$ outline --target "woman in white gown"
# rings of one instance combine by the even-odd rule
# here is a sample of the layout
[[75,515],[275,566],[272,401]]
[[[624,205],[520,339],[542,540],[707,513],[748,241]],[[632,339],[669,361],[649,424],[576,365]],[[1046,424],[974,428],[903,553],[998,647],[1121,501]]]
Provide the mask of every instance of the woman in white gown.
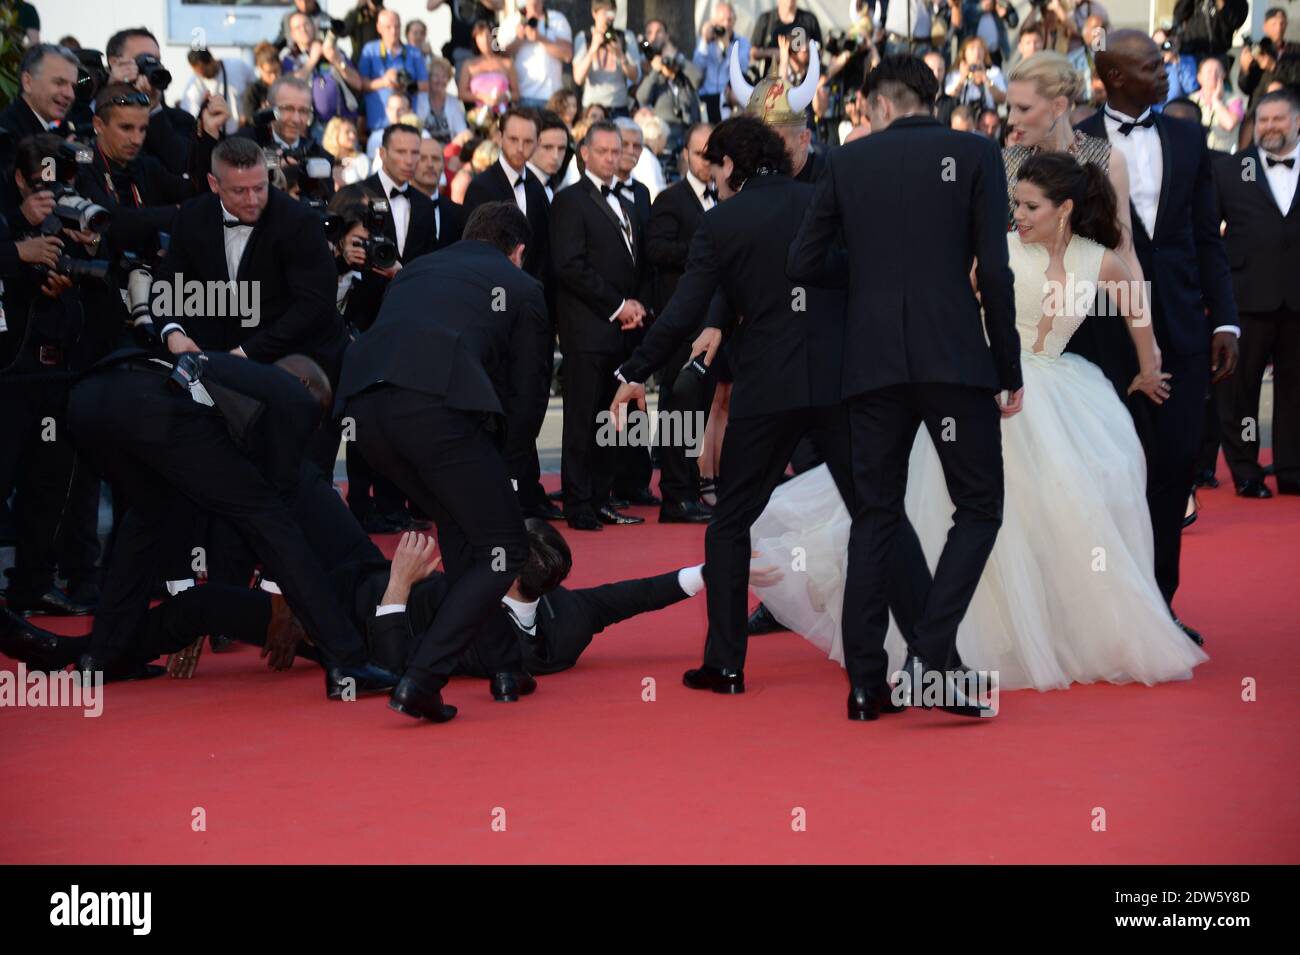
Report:
[[[1066,687],[1072,682],[1153,683],[1190,678],[1193,667],[1209,658],[1175,625],[1154,580],[1152,533],[1145,496],[1145,459],[1129,414],[1098,367],[1063,350],[1102,288],[1101,313],[1107,302],[1128,322],[1142,370],[1129,388],[1160,404],[1175,384],[1159,371],[1159,354],[1141,295],[1135,294],[1127,266],[1113,250],[1119,243],[1114,193],[1102,171],[1050,152],[1026,161],[1014,194],[1015,231],[1008,235],[1025,389],[1024,411],[1002,422],[1005,478],[1004,520],[994,548],[957,637],[958,650],[968,668],[995,671],[1001,689]],[[752,530],[753,545],[765,562],[784,568],[782,580],[756,591],[776,618],[843,664],[840,619],[850,518],[824,465],[781,485]],[[952,507],[932,439],[920,428],[910,456],[906,509],[933,568],[951,524]],[[900,668],[905,652],[901,634],[892,620],[887,642],[891,673]]]

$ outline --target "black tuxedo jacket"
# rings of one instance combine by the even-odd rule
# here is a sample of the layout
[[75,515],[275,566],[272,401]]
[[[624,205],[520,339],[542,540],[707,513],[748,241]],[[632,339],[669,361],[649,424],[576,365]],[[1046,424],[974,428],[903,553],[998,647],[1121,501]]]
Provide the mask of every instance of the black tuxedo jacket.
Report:
[[[544,186],[525,165],[524,175],[527,216],[534,237],[525,250],[524,270],[545,283],[547,278],[548,262],[549,225],[548,202]],[[499,201],[518,202],[505,172],[498,161],[472,179],[465,193],[463,210],[466,218],[479,206],[487,202]]]
[[1237,308],[1242,312],[1269,313],[1284,307],[1300,313],[1300,188],[1287,211],[1279,209],[1265,173],[1265,158],[1256,145],[1237,154],[1221,158],[1214,164],[1217,204],[1216,218],[1227,222],[1224,237]]
[[643,241],[636,231],[636,211],[624,198],[619,200],[634,233],[630,253],[617,217],[590,178],[584,175],[577,183],[558,192],[550,208],[550,249],[556,289],[556,307],[561,348],[566,353],[624,354],[624,335],[617,321],[609,319],[625,299],[647,300],[642,262]]
[[683,178],[662,191],[653,203],[646,232],[646,254],[653,273],[653,300],[656,311],[662,313],[671,298],[686,267],[690,243],[704,210],[689,182]]
[[[843,394],[847,397],[897,384],[954,384],[993,390],[1021,388],[1020,345],[1015,326],[1012,274],[1008,264],[1005,170],[997,143],[974,134],[951,131],[929,116],[903,116],[884,130],[830,152],[798,234],[789,251],[788,274],[793,281],[813,280],[841,231],[847,248],[849,295],[844,354]],[[976,259],[979,300],[971,289],[970,272]]]
[[[19,195],[13,179],[13,169],[17,145],[23,138],[45,132],[45,127],[25,101],[19,96],[0,112],[0,173],[0,199],[7,205],[18,205]],[[61,138],[66,138],[73,131],[64,124],[53,132]]]
[[[528,634],[515,626],[526,673],[547,676],[573,667],[596,634],[618,622],[645,612],[657,610],[688,598],[678,582],[677,570],[661,575],[572,590],[561,586],[540,598],[536,620],[536,635]],[[432,624],[447,589],[443,575],[437,572],[414,587],[406,612],[377,617],[372,609],[366,627],[373,658],[382,662],[385,658],[402,660],[415,638]],[[493,675],[480,659],[473,642],[462,654],[455,673],[487,678]],[[386,654],[376,652],[376,647],[388,647]]]
[[[718,324],[733,315],[744,316],[730,343],[729,357],[735,378],[731,400],[731,416],[742,417],[831,404],[839,402],[844,314],[844,291],[826,286],[844,282],[825,266],[807,281],[797,282],[785,278],[787,252],[815,188],[777,174],[749,178],[740,193],[701,216],[692,240],[686,269],[668,306],[648,331],[643,342],[619,370],[627,381],[645,382],[701,324]],[[727,308],[710,309],[716,292],[725,298]]]
[[[257,282],[259,313],[248,327],[237,317],[163,315],[157,308],[164,297],[156,298],[154,320],[159,332],[170,321],[177,321],[204,351],[228,351],[240,346],[251,360],[271,363],[288,354],[301,353],[316,360],[332,380],[336,382],[347,335],[335,308],[337,272],[317,213],[272,186],[265,208],[250,237],[236,276],[240,282]],[[171,227],[171,244],[155,273],[155,282],[226,281],[230,279],[225,253],[222,207],[216,194],[204,194],[182,204]]]
[[[1214,176],[1202,126],[1156,113],[1153,119],[1162,144],[1163,174],[1153,236],[1148,234],[1134,207],[1131,211],[1135,252],[1151,290],[1153,328],[1159,347],[1166,354],[1184,356],[1208,354],[1213,327],[1237,324],[1237,310],[1233,298],[1230,271],[1215,206]],[[1084,321],[1066,348],[1098,364],[1122,395],[1138,368],[1130,337],[1122,323],[1095,317]],[[1076,127],[1088,135],[1108,139],[1103,113],[1098,112]]]
[[[106,236],[115,256],[127,250],[145,254],[157,248],[157,236],[168,231],[176,215],[179,204],[195,196],[197,180],[172,173],[153,157],[145,153],[114,171],[112,192],[108,187],[109,166],[101,150],[94,149],[92,162],[78,169],[77,186],[81,195],[108,209],[112,214]],[[144,206],[136,206],[128,182],[134,183]],[[210,148],[202,154],[210,156]]]
[[347,351],[337,395],[341,408],[351,398],[380,382],[443,398],[450,409],[504,416],[506,426],[505,455],[508,463],[531,449],[545,415],[549,390],[550,328],[541,285],[487,243],[466,240],[404,267],[392,281],[375,322]]

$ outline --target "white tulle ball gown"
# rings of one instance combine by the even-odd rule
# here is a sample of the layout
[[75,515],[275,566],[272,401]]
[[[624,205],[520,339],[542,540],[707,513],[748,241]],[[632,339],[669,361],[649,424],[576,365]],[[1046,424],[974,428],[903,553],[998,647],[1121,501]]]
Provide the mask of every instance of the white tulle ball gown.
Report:
[[[1088,309],[1071,308],[1041,333],[1047,251],[1009,235],[1025,392],[1023,412],[1002,422],[1005,478],[1004,522],[958,636],[958,650],[971,668],[997,671],[1001,689],[1035,688],[1045,690],[1098,681],[1155,683],[1191,678],[1193,668],[1209,658],[1174,624],[1154,580],[1152,533],[1145,496],[1145,458],[1129,414],[1100,370],[1085,359],[1062,351]],[[761,562],[784,568],[784,580],[755,591],[778,619],[843,664],[840,622],[850,518],[824,465],[781,485],[751,532]],[[910,456],[906,507],[933,570],[951,524],[952,505],[928,430],[920,428]],[[1064,262],[1076,288],[1095,288],[1105,249],[1078,235],[1068,245]],[[887,641],[891,673],[902,665],[906,646],[892,618]]]

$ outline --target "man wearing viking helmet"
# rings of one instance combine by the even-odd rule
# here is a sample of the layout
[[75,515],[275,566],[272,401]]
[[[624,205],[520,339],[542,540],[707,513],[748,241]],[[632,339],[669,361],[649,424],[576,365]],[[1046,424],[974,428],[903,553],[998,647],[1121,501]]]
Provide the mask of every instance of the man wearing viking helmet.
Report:
[[753,87],[747,82],[734,46],[730,61],[730,82],[735,101],[748,103],[743,112],[763,121],[781,136],[791,160],[794,179],[808,183],[815,182],[823,165],[817,152],[811,149],[812,134],[808,125],[807,110],[817,89],[820,76],[819,48],[816,41],[804,39],[803,43],[789,42],[790,49],[806,44],[808,63],[802,82],[797,85],[789,84],[786,64]]

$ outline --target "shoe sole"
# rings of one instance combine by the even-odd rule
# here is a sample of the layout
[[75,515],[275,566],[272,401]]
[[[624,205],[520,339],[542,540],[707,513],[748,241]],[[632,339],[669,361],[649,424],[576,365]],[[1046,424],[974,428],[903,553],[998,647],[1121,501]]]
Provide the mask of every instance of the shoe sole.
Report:
[[410,718],[418,720],[424,720],[434,723],[441,723],[450,721],[457,714],[457,708],[448,704],[447,708],[451,712],[444,716],[434,716],[421,711],[417,711],[398,702],[390,699],[388,707],[392,710]]

